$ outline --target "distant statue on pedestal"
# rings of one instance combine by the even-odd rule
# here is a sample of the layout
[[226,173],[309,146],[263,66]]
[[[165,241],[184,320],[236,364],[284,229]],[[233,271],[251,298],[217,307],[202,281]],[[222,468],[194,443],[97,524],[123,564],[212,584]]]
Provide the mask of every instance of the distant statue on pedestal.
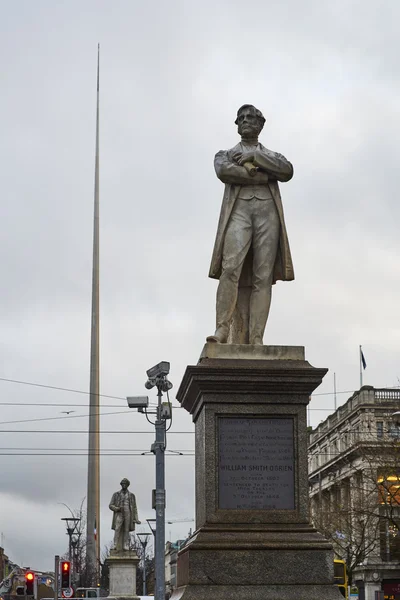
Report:
[[241,140],[236,146],[226,151],[220,151],[216,154],[214,163],[217,177],[226,185],[210,269],[209,277],[219,279],[216,307],[216,332],[207,338],[207,342],[262,345],[264,332],[270,308],[272,284],[279,280],[294,280],[294,274],[278,182],[288,182],[293,177],[293,168],[290,162],[282,155],[267,149],[257,140],[265,122],[262,113],[252,105],[244,105],[238,110],[236,122]]
[[122,489],[113,494],[109,507],[113,512],[112,529],[115,530],[113,548],[117,553],[129,550],[130,536],[130,532],[135,530],[135,525],[141,523],[138,519],[138,515],[135,495],[127,490],[131,482],[125,478],[120,483]]

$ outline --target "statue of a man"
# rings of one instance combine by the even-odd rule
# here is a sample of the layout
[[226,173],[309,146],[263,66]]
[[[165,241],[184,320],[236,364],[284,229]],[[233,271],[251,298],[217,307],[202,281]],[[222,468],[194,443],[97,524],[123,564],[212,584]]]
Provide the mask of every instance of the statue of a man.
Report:
[[208,337],[206,341],[222,343],[242,343],[262,345],[264,332],[270,308],[272,284],[279,280],[294,280],[294,274],[278,182],[288,182],[293,177],[293,167],[285,157],[264,147],[257,139],[265,123],[262,113],[252,105],[244,105],[238,110],[236,122],[241,140],[233,149],[216,153],[214,164],[217,176],[225,185],[225,190],[210,270],[209,277],[219,279],[216,308],[216,330],[214,335]]
[[131,482],[125,478],[120,483],[122,489],[113,494],[109,507],[113,512],[112,529],[115,530],[113,549],[120,553],[123,550],[129,550],[130,532],[135,530],[135,524],[139,524],[135,495],[127,490]]

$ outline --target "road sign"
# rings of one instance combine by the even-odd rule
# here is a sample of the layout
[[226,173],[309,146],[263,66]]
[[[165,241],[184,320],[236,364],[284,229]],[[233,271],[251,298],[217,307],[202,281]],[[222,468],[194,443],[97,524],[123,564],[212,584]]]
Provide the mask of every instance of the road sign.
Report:
[[72,598],[74,594],[74,589],[71,587],[67,587],[69,588],[64,588],[62,591],[62,597],[65,598]]

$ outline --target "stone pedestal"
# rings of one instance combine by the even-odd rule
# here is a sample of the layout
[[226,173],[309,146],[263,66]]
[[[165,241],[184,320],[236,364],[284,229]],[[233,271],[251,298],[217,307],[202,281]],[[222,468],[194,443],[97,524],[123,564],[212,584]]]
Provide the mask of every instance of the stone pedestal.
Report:
[[139,597],[136,594],[136,570],[139,563],[139,558],[134,551],[125,551],[118,553],[112,550],[109,557],[106,560],[109,570],[110,589],[109,590],[109,598],[114,598],[130,600],[138,600]]
[[333,582],[333,547],[309,524],[307,461],[306,409],[310,395],[321,382],[327,370],[314,368],[304,358],[304,348],[207,344],[197,366],[188,366],[177,394],[178,399],[195,421],[196,467],[196,532],[178,556],[177,586],[172,600],[234,600],[340,600],[342,596]]

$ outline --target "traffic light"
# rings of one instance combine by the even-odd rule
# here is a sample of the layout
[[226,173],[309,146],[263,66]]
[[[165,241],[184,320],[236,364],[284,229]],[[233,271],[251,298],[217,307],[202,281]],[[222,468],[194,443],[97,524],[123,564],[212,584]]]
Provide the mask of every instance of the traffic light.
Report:
[[70,587],[71,579],[71,563],[68,561],[62,561],[61,564],[61,588],[68,588]]
[[25,592],[27,596],[33,596],[34,594],[34,586],[35,576],[33,572],[29,571],[25,573]]

